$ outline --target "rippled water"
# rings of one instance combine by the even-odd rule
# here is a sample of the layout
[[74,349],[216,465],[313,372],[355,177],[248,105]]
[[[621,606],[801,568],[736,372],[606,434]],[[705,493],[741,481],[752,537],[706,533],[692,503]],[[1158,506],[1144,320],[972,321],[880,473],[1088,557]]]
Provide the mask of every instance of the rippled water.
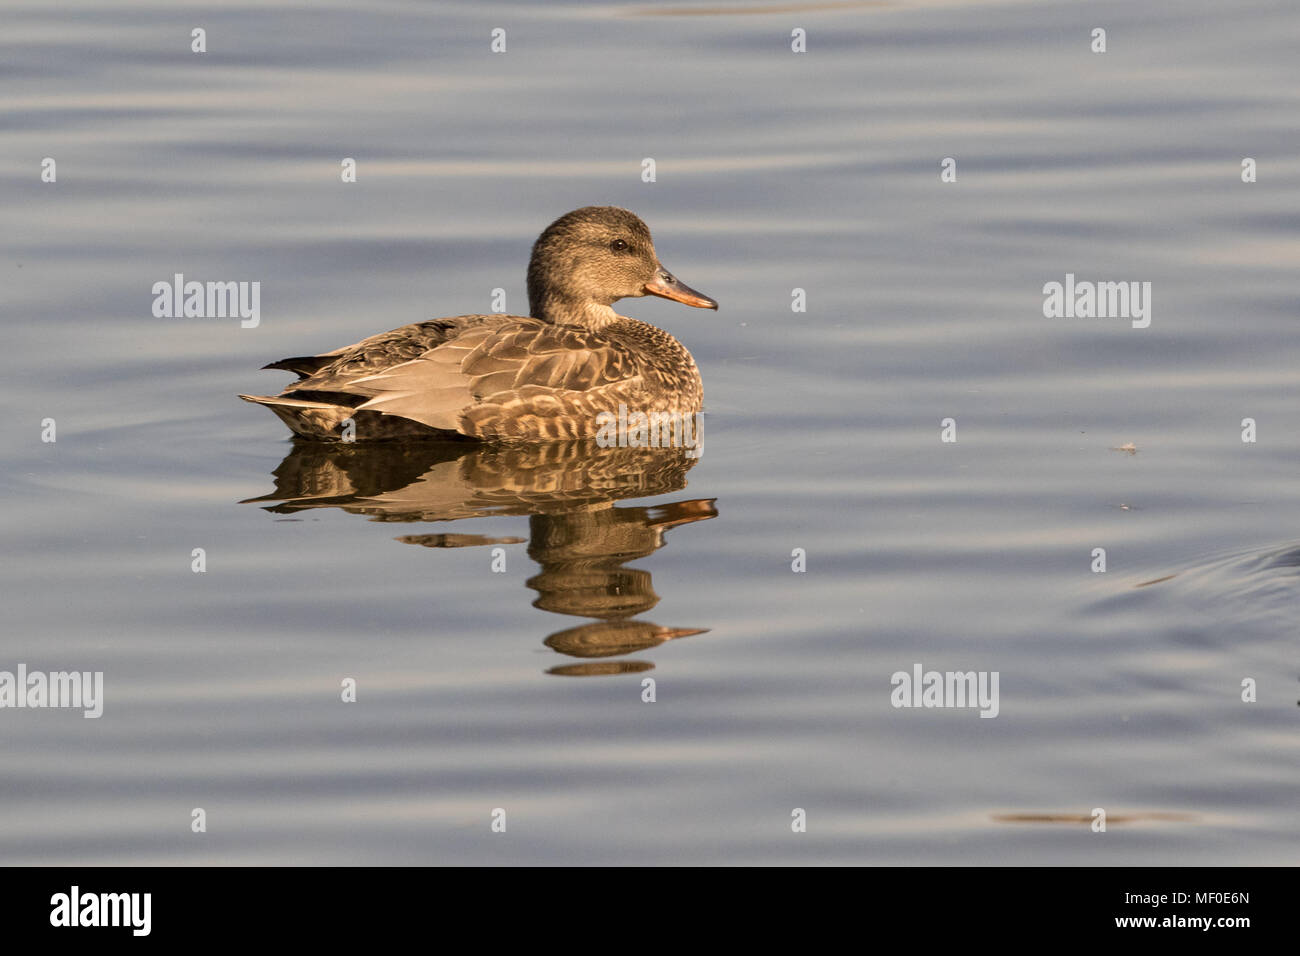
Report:
[[[3,419],[6,616],[0,668],[103,670],[106,706],[98,721],[67,710],[0,710],[0,860],[9,863],[568,863],[572,862],[1279,863],[1296,861],[1298,580],[1296,263],[1300,257],[1300,139],[1294,71],[1300,16],[1289,2],[735,4],[693,5],[73,3],[0,5],[0,236],[8,414]],[[234,398],[285,383],[266,361],[335,347],[414,320],[488,309],[494,287],[519,311],[530,241],[560,212],[595,202],[628,206],[648,220],[665,265],[723,305],[716,315],[638,298],[619,307],[682,338],[700,362],[706,389],[705,452],[698,461],[566,447],[543,452],[295,449],[275,418]],[[185,277],[262,282],[262,321],[153,318],[153,282]],[[1044,318],[1042,288],[1065,278],[1152,282],[1152,321]],[[1000,713],[892,707],[890,677],[923,668],[1000,673]],[[340,183],[342,158],[358,160],[358,183]],[[207,29],[208,53],[189,52],[193,27]],[[492,28],[506,29],[507,53],[489,52]],[[40,182],[42,158],[57,160],[57,183]],[[1088,49],[1096,26],[1107,29],[1108,53]],[[1242,158],[1258,161],[1258,182],[1241,182]],[[790,52],[792,29],[807,30],[807,53]],[[957,159],[957,182],[939,181],[944,157]],[[194,807],[207,811],[207,833],[190,832]],[[807,833],[791,833],[792,809],[807,811]],[[357,703],[340,702],[343,679],[356,679]]]

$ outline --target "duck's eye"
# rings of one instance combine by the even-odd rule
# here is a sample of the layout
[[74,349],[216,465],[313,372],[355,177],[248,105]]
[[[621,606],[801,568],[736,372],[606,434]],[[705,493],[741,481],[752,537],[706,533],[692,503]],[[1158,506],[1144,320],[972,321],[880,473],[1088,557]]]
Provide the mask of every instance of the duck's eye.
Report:
[[630,248],[627,242],[621,239],[616,239],[610,243],[610,250],[617,253],[625,252]]

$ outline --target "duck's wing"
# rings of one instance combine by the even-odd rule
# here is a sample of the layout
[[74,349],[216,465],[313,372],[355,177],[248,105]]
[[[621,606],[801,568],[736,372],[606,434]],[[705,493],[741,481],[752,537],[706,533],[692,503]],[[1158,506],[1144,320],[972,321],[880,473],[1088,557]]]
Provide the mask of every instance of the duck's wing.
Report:
[[[596,412],[618,405],[619,395],[630,394],[640,380],[635,359],[599,333],[522,318],[470,325],[411,359],[348,379],[345,390],[367,399],[355,408],[402,417],[433,427],[480,437],[581,438],[594,434]],[[297,388],[320,388],[307,379]]]
[[357,376],[368,374],[412,359],[482,322],[502,319],[500,315],[467,315],[416,323],[372,336],[351,345],[316,355],[286,358],[266,365],[263,369],[281,369],[297,373],[301,379],[285,389],[285,393],[300,390],[330,390],[329,386]]

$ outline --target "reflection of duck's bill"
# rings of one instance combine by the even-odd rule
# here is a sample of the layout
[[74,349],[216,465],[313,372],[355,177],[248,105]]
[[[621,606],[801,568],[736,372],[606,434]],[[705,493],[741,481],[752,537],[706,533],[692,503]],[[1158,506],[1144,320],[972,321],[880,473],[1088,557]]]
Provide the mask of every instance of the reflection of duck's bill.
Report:
[[665,628],[660,633],[664,640],[670,640],[708,633],[709,628]]
[[670,628],[639,620],[601,620],[560,631],[548,636],[543,643],[552,649],[568,656],[586,658],[606,658],[622,656],[653,648],[673,639],[706,633],[708,629],[692,628]]
[[717,517],[716,498],[695,499],[658,506],[653,506],[647,510],[647,515],[654,526],[664,530],[701,520]]
[[644,288],[647,293],[666,298],[697,308],[718,309],[718,302],[690,288],[668,273],[661,270]]

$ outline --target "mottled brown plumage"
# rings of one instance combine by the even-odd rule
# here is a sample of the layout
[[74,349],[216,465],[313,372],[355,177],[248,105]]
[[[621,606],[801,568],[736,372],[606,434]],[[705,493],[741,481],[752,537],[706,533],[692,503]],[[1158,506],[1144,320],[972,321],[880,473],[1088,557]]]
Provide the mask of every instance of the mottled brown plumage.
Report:
[[530,316],[466,315],[412,324],[321,355],[284,359],[265,367],[297,372],[299,379],[277,396],[239,396],[270,407],[297,435],[337,441],[351,420],[356,441],[418,436],[455,437],[494,441],[565,440],[595,437],[600,412],[634,411],[688,415],[701,409],[702,385],[693,357],[673,336],[653,326],[615,313],[610,304],[621,298],[656,294],[697,307],[716,309],[717,303],[678,282],[659,263],[647,226],[631,212],[614,207],[586,207],[563,216],[547,228],[535,243],[528,271]]

